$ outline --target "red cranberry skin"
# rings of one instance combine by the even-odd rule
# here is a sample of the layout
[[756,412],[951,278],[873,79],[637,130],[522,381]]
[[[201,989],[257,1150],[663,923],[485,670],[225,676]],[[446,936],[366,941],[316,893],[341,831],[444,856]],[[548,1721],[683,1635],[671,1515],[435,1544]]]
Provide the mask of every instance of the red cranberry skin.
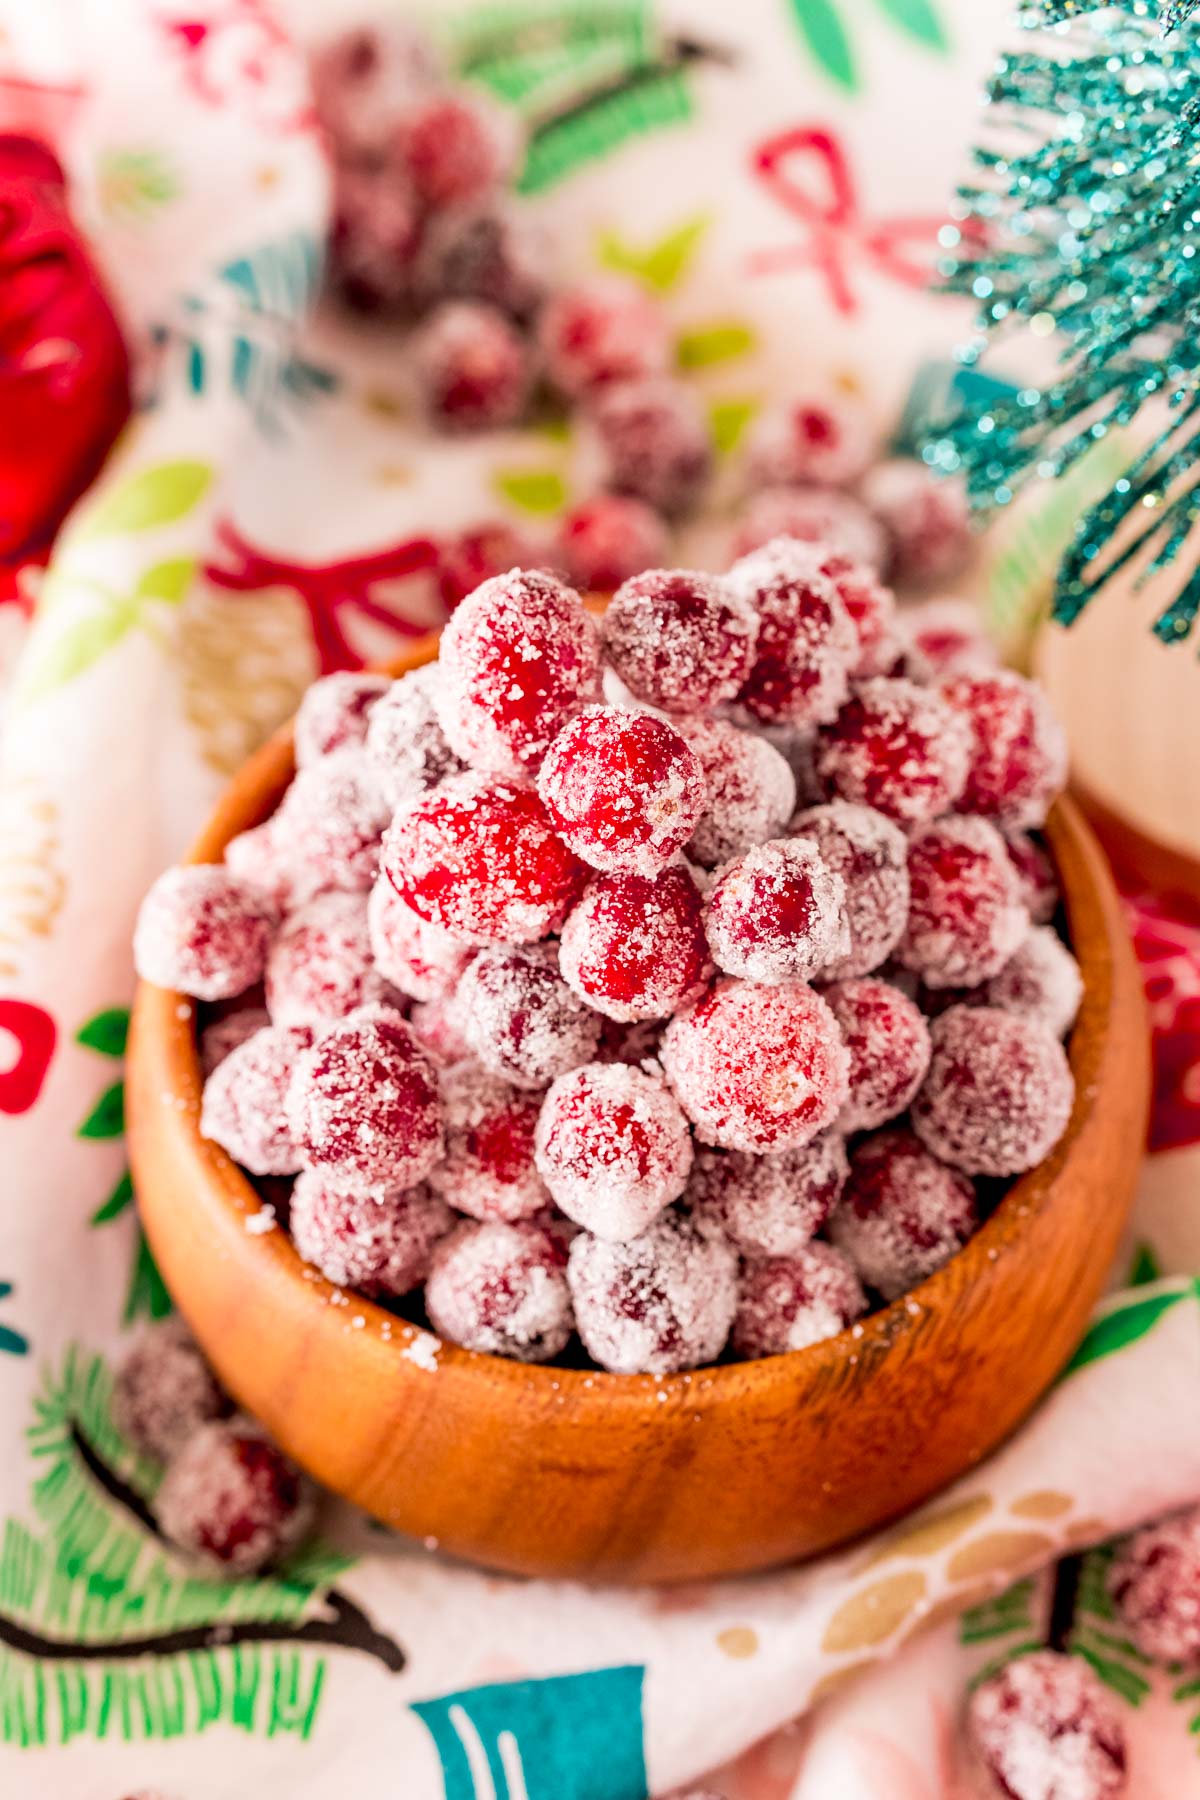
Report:
[[835,487],[850,486],[865,473],[875,450],[875,435],[869,417],[860,402],[847,395],[803,396],[765,412],[753,427],[746,446],[748,478],[753,488],[776,485],[788,487],[811,482],[826,483]]
[[835,1130],[816,1137],[803,1148],[763,1157],[703,1148],[696,1156],[685,1197],[686,1204],[713,1217],[734,1247],[747,1257],[791,1256],[809,1243],[828,1219],[842,1191],[849,1168],[842,1136]]
[[844,554],[835,552],[825,556],[822,571],[833,581],[854,627],[858,641],[858,653],[851,673],[856,677],[866,677],[879,672],[875,665],[878,658],[887,656],[886,645],[895,628],[895,599],[891,589],[885,586],[871,567]]
[[424,1280],[435,1245],[451,1230],[454,1220],[449,1206],[423,1186],[365,1196],[345,1192],[330,1183],[322,1172],[304,1171],[294,1185],[289,1208],[289,1229],[298,1254],[336,1287],[354,1290],[368,1298],[401,1297]]
[[545,1098],[537,1126],[535,1148],[537,1168],[560,1211],[598,1238],[620,1242],[638,1235],[684,1191],[694,1155],[686,1119],[662,1078],[644,1069],[623,1064],[592,1063],[558,1078]]
[[266,1002],[273,1024],[289,1026],[317,1026],[341,1018],[359,1006],[391,998],[387,981],[374,964],[368,922],[368,906],[361,894],[331,891],[322,893],[289,915],[272,943],[265,971]]
[[741,857],[757,845],[782,835],[796,802],[796,779],[784,756],[763,737],[720,719],[680,720],[680,730],[700,762],[707,788],[705,809],[686,848],[689,857],[708,870]]
[[534,942],[558,927],[584,883],[584,869],[555,833],[544,806],[533,791],[476,775],[453,780],[396,815],[383,846],[382,869],[403,901],[422,917],[470,945]]
[[601,494],[569,511],[560,522],[555,542],[555,559],[563,565],[569,581],[582,592],[611,593],[632,577],[663,565],[670,551],[670,535],[666,524],[652,508],[634,497],[617,494]]
[[464,88],[439,90],[413,99],[397,121],[391,149],[409,175],[423,204],[431,209],[472,202],[504,183],[515,168],[520,152],[520,133],[514,116],[474,90]]
[[436,309],[414,335],[411,346],[413,374],[422,404],[430,422],[444,431],[471,432],[499,428],[517,423],[525,411],[532,380],[532,368],[526,344],[510,321],[497,309],[478,302],[449,300]]
[[722,578],[697,572],[659,568],[633,577],[617,590],[600,626],[606,656],[624,683],[639,700],[667,712],[687,714],[711,709],[737,696],[753,665],[759,629],[759,616],[750,598]]
[[1194,1664],[1200,1657],[1200,1507],[1191,1507],[1140,1529],[1121,1544],[1107,1575],[1107,1586],[1121,1623],[1143,1654],[1160,1662]]
[[470,1056],[470,1049],[462,1030],[462,1022],[455,995],[436,1000],[414,1003],[409,1014],[408,1023],[422,1049],[440,1069],[447,1069]]
[[364,750],[349,748],[322,757],[318,762],[298,771],[272,820],[272,834],[292,875],[296,900],[329,889],[365,892],[372,884],[378,869],[380,837],[391,813]]
[[961,717],[935,695],[906,680],[879,677],[861,683],[833,721],[820,735],[816,759],[818,773],[829,796],[876,809],[907,829],[915,829],[952,808],[963,790],[969,761],[969,735]]
[[1075,1021],[1083,994],[1082,974],[1075,958],[1051,927],[1033,927],[1009,961],[985,986],[982,997],[987,1005],[1035,1018],[1059,1038],[1067,1036]]
[[470,1350],[530,1362],[544,1362],[559,1354],[570,1339],[574,1321],[566,1273],[567,1249],[557,1234],[531,1222],[464,1223],[437,1248],[425,1291],[426,1310],[438,1335]]
[[1032,682],[1011,671],[988,674],[957,674],[941,684],[940,695],[966,719],[971,735],[970,763],[960,802],[964,811],[980,814],[1011,830],[1043,826],[1050,806],[1065,785],[1067,772],[1067,738],[1044,693]]
[[423,229],[419,199],[404,172],[385,162],[357,162],[334,165],[333,223],[329,241],[330,274],[334,288],[348,305],[366,313],[396,312],[411,300]]
[[424,1001],[443,998],[453,993],[474,953],[471,948],[420,917],[400,897],[382,874],[377,880],[367,905],[367,927],[378,974],[405,996]]
[[367,672],[341,671],[324,677],[311,685],[303,697],[295,719],[294,742],[297,767],[303,767],[336,750],[361,746],[365,741],[371,709],[392,685],[388,677]]
[[193,1337],[177,1317],[143,1333],[122,1360],[115,1376],[112,1405],[113,1421],[122,1437],[140,1452],[156,1462],[166,1462],[180,1450],[190,1435],[202,1424],[227,1414],[230,1404]]
[[1017,874],[1023,901],[1035,925],[1050,924],[1057,910],[1061,899],[1054,865],[1044,849],[1029,834],[1021,832],[1002,833],[1010,860]]
[[727,579],[756,606],[760,623],[754,666],[741,691],[741,702],[762,722],[806,727],[831,721],[847,696],[850,670],[858,656],[858,636],[833,578],[824,571],[824,548],[781,538],[736,562]]
[[1089,1665],[1077,1656],[1048,1649],[1025,1654],[1007,1663],[976,1687],[968,1701],[966,1732],[974,1755],[997,1793],[1011,1800],[1120,1800],[1128,1793],[1126,1732],[1119,1711]]
[[742,557],[781,537],[821,546],[826,552],[844,557],[874,572],[884,568],[890,551],[887,535],[871,513],[854,496],[833,488],[806,484],[793,487],[768,487],[756,493],[747,503],[732,541],[733,555]]
[[539,324],[539,344],[550,380],[569,399],[579,399],[611,384],[666,375],[672,350],[667,315],[635,283],[616,277],[604,277],[562,288],[547,303]]
[[441,726],[436,703],[442,672],[436,662],[410,672],[393,683],[372,709],[365,739],[366,756],[382,798],[393,811],[416,800],[451,777],[463,773],[465,765],[450,747]]
[[438,582],[440,597],[450,613],[487,581],[504,575],[509,571],[536,568],[545,560],[543,554],[527,535],[504,521],[491,521],[464,531],[443,541],[439,549]]
[[446,736],[455,751],[477,770],[510,777],[532,774],[575,709],[599,696],[600,661],[598,635],[576,592],[545,572],[512,570],[486,582],[461,604],[444,631],[440,648],[442,679],[438,694],[439,713]]
[[446,1111],[446,1157],[430,1173],[429,1186],[458,1212],[481,1221],[494,1220],[513,1222],[541,1214],[551,1206],[550,1196],[535,1166],[534,1137],[543,1094],[524,1090],[471,1064],[447,1071],[441,1087]]
[[598,875],[563,924],[558,962],[565,981],[586,1004],[609,1019],[625,1022],[666,1018],[698,990],[710,970],[699,891],[691,874],[682,864],[672,864],[653,877],[624,874]]
[[1000,973],[1029,931],[1029,916],[1021,902],[1019,885],[998,831],[983,818],[950,816],[927,827],[910,842],[908,857],[910,904],[906,929],[896,948],[896,959],[919,975],[928,988],[969,987]]
[[274,1024],[258,1032],[226,1057],[205,1083],[199,1128],[203,1137],[218,1144],[250,1173],[258,1176],[293,1174],[302,1164],[303,1150],[285,1112],[286,1097],[297,1065],[311,1047],[314,1035],[308,1024],[292,1025]]
[[848,949],[825,966],[824,977],[837,979],[866,974],[881,966],[890,956],[904,930],[908,915],[910,894],[907,861],[907,841],[902,831],[887,817],[868,808],[839,801],[803,810],[792,819],[791,832],[815,842],[826,865],[843,880]]
[[525,213],[493,195],[474,203],[449,207],[426,220],[413,276],[418,302],[430,306],[449,299],[484,301],[500,310],[526,328],[541,308],[547,290],[552,245]]
[[985,673],[998,668],[998,655],[994,645],[985,634],[977,606],[970,600],[940,597],[904,607],[898,618],[906,643],[919,657],[931,680],[942,679],[961,673]]
[[579,1334],[590,1356],[602,1367],[616,1373],[662,1375],[711,1363],[719,1357],[729,1334],[737,1303],[737,1255],[712,1222],[671,1210],[660,1215],[642,1234],[626,1242],[607,1242],[584,1231],[572,1243],[569,1256],[569,1277]]
[[669,725],[651,715],[623,709],[595,706],[586,708],[564,727],[549,749],[538,776],[538,790],[551,823],[569,849],[595,870],[652,875],[672,861],[692,834],[704,808],[706,791],[702,767],[682,736]]
[[605,484],[616,492],[634,495],[671,520],[695,508],[712,472],[713,456],[708,424],[699,401],[691,390],[668,378],[621,382],[604,388],[595,400],[592,416],[605,462]]
[[436,1070],[399,1014],[384,1007],[370,1007],[350,1016],[322,1034],[297,1064],[288,1090],[286,1108],[287,1121],[301,1148],[305,1167],[321,1170],[333,1186],[364,1195],[411,1187],[424,1178],[444,1152],[444,1115]]
[[808,980],[846,952],[845,889],[841,877],[826,865],[814,840],[798,837],[772,841],[756,848],[720,871],[706,901],[705,928],[714,961],[724,972],[767,985]]
[[141,904],[134,936],[134,959],[139,977],[160,987],[177,990],[201,1000],[214,1001],[239,995],[255,984],[262,975],[277,916],[268,896],[216,864],[169,868],[157,879]]
[[743,1268],[739,1284],[738,1308],[732,1330],[732,1346],[739,1358],[754,1359],[801,1350],[840,1333],[867,1310],[866,1296],[851,1261],[829,1244],[815,1242],[802,1247],[790,1255],[750,1261]]
[[965,493],[960,482],[937,477],[921,463],[908,459],[894,459],[875,466],[866,476],[860,489],[863,501],[885,527],[891,544],[890,573],[896,581],[920,584],[952,579],[966,567],[971,555],[972,537]]
[[969,1174],[1002,1176],[1021,1173],[1043,1160],[1058,1142],[1067,1126],[1074,1098],[1074,1081],[1062,1046],[1046,1027],[1033,1019],[987,1007],[954,1006],[931,1024],[932,1055],[929,1071],[912,1108],[913,1128],[927,1148],[942,1160]]
[[768,988],[724,977],[696,1005],[674,1016],[664,1035],[662,1059],[666,1074],[701,1143],[762,1155],[800,1148],[834,1123],[847,1097],[849,1058],[834,1017],[822,999],[803,983]]
[[850,1259],[862,1280],[890,1302],[925,1280],[961,1249],[981,1223],[972,1184],[965,1176],[937,1161],[908,1130],[894,1128],[861,1140],[850,1156],[850,1174],[829,1224],[830,1240]]
[[849,1094],[838,1121],[839,1128],[848,1133],[877,1128],[904,1113],[920,1087],[928,1068],[931,1051],[928,1027],[918,1007],[887,980],[865,977],[843,980],[824,989],[822,994],[838,1021],[850,1055]]
[[230,875],[259,891],[277,912],[285,912],[300,899],[300,884],[282,841],[277,812],[259,825],[245,830],[229,840],[224,849],[224,865]]
[[602,1020],[563,980],[553,945],[535,945],[523,949],[498,948],[482,951],[466,971],[456,992],[456,1006],[469,1047],[484,1068],[522,1088],[543,1089],[558,1076],[590,1060],[599,1041]]
[[235,1418],[206,1423],[193,1433],[169,1465],[155,1500],[156,1517],[165,1537],[206,1566],[225,1575],[248,1576],[281,1561],[310,1530],[315,1510],[314,1496],[306,1479],[251,1420]]

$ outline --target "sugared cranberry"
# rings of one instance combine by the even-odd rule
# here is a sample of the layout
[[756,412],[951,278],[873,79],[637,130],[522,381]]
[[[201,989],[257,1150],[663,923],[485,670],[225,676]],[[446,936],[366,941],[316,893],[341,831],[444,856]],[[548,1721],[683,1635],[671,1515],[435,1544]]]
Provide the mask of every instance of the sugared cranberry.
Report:
[[1060,896],[1057,878],[1052,861],[1040,844],[1025,832],[1005,832],[1004,837],[1007,853],[1017,873],[1023,901],[1035,925],[1048,924],[1053,918],[1059,904]]
[[592,1063],[560,1077],[547,1094],[537,1126],[536,1157],[538,1169],[559,1209],[595,1236],[614,1241],[635,1237],[683,1191],[691,1168],[693,1149],[686,1119],[662,1078],[644,1069],[618,1063]]
[[319,895],[289,915],[272,943],[265,971],[266,1004],[276,1025],[316,1025],[339,1019],[359,1006],[385,1000],[390,996],[387,982],[373,959],[366,898],[361,894],[330,891]]
[[633,282],[607,275],[558,290],[547,303],[539,323],[539,342],[549,377],[568,398],[577,398],[614,383],[638,380],[666,373],[670,356],[670,334],[666,314]]
[[303,767],[336,750],[363,745],[365,741],[370,713],[375,704],[391,687],[388,677],[364,671],[342,671],[327,676],[312,684],[303,697],[295,719],[294,737],[297,766]]
[[968,722],[971,744],[967,776],[960,803],[965,810],[981,814],[1012,830],[1043,825],[1050,806],[1065,784],[1067,769],[1066,736],[1041,688],[1010,670],[992,674],[959,674],[943,682],[940,693]]
[[849,395],[834,394],[803,396],[768,410],[757,420],[746,443],[749,480],[756,486],[792,486],[810,481],[846,487],[859,479],[867,468],[875,447],[875,434],[863,404]]
[[721,870],[705,904],[705,928],[714,960],[723,971],[759,983],[776,984],[808,979],[845,954],[847,946],[843,881],[824,861],[814,840],[797,837],[771,841],[750,851]]
[[523,1088],[543,1089],[551,1080],[590,1059],[600,1038],[601,1019],[564,981],[553,945],[487,949],[475,958],[459,984],[455,1001],[470,1048],[485,1068]]
[[552,825],[570,849],[597,870],[652,875],[670,862],[689,839],[703,811],[706,793],[702,767],[681,735],[657,717],[623,709],[594,706],[585,709],[563,728],[550,747],[539,773],[538,790]]
[[408,1017],[409,1026],[418,1042],[439,1068],[449,1068],[468,1057],[471,1052],[463,1030],[463,1019],[454,994],[430,1001],[414,1003]]
[[285,911],[301,897],[304,882],[301,873],[291,864],[278,823],[279,817],[277,812],[260,824],[239,833],[229,840],[224,849],[224,864],[230,875],[256,889],[279,911]]
[[[543,303],[549,280],[550,245],[545,235],[524,212],[490,195],[478,203],[447,208],[427,221],[414,272],[414,283],[419,299],[427,305],[453,299],[485,301],[526,327]],[[512,566],[512,558],[501,567]]]
[[556,557],[563,564],[569,580],[582,591],[610,593],[643,571],[661,566],[669,553],[670,539],[666,524],[650,506],[630,495],[602,494],[570,510],[561,520],[555,542]]
[[262,977],[276,916],[269,897],[217,864],[170,868],[161,875],[148,892],[139,911],[133,945],[137,973],[145,981],[204,1000],[228,999],[244,992]]
[[862,499],[886,529],[891,547],[890,570],[897,581],[923,583],[954,578],[966,565],[971,554],[972,538],[965,492],[959,481],[938,478],[919,461],[900,458],[879,464],[868,473],[861,486]]
[[1009,1661],[974,1688],[967,1707],[967,1732],[973,1750],[995,1792],[1008,1800],[1118,1800],[1127,1793],[1127,1753],[1125,1728],[1119,1712],[1090,1666],[1078,1656],[1045,1649]]
[[435,47],[426,34],[409,22],[394,16],[385,26],[353,27],[318,48],[311,65],[313,99],[336,158],[376,156],[385,150],[397,117],[416,95],[439,80],[442,72]]
[[431,422],[448,431],[477,431],[515,424],[524,412],[532,380],[532,368],[526,344],[508,318],[496,308],[474,301],[448,301],[439,306],[415,333],[411,345],[411,365],[422,404]]
[[728,581],[754,605],[761,620],[754,663],[740,697],[754,715],[765,722],[807,726],[831,721],[847,694],[850,669],[858,656],[858,636],[833,578],[824,570],[824,548],[781,537],[738,561],[729,572]]
[[920,657],[931,678],[941,678],[964,672],[982,672],[996,667],[998,659],[995,647],[985,634],[978,607],[969,600],[940,597],[905,607],[898,617],[906,642]]
[[199,1052],[202,1073],[206,1080],[226,1057],[257,1032],[272,1023],[265,1007],[239,1007],[213,1019],[204,1027],[199,1040]]
[[394,682],[372,708],[366,735],[366,754],[382,796],[392,810],[415,800],[451,776],[463,772],[464,765],[446,741],[434,700],[443,679],[440,664],[432,663],[409,673]]
[[854,676],[864,678],[884,671],[876,666],[879,659],[888,659],[886,646],[894,627],[895,600],[892,592],[867,565],[844,554],[833,552],[825,556],[822,566],[824,572],[833,582],[854,626],[858,641],[858,654],[851,671]]
[[1060,1139],[1070,1117],[1075,1085],[1062,1045],[1040,1021],[989,1007],[954,1006],[932,1023],[931,1034],[933,1049],[929,1072],[912,1108],[913,1127],[932,1154],[971,1174],[999,1175],[1020,1173],[1042,1160]]
[[479,776],[466,776],[451,781],[397,815],[383,843],[382,868],[402,899],[421,916],[469,944],[532,942],[556,928],[583,885],[583,870],[556,833],[538,796],[530,790]]
[[411,299],[422,235],[420,200],[404,170],[385,160],[368,162],[341,162],[333,170],[333,222],[328,245],[332,285],[348,304],[365,312],[394,311],[406,306]]
[[596,630],[574,590],[546,573],[514,570],[485,582],[461,604],[444,631],[440,649],[442,676],[438,704],[443,727],[453,748],[477,770],[513,777],[534,770],[576,706],[597,698],[599,690],[599,651]]
[[873,515],[853,496],[832,488],[808,484],[795,487],[768,487],[758,492],[746,505],[733,538],[733,555],[740,557],[762,548],[776,538],[785,537],[820,546],[871,570],[882,569],[888,554],[888,537]]
[[793,832],[816,843],[825,866],[842,878],[849,945],[845,952],[829,961],[824,972],[827,979],[870,973],[888,958],[902,934],[908,916],[909,894],[906,838],[894,822],[868,807],[835,801],[797,813],[790,824]]
[[626,1022],[667,1017],[697,989],[708,968],[708,952],[702,920],[702,902],[694,879],[685,866],[675,863],[654,876],[614,874],[596,876],[562,927],[559,966],[569,985],[587,1004],[610,1019]]
[[556,1234],[531,1222],[497,1222],[463,1224],[437,1248],[425,1290],[426,1309],[436,1332],[470,1350],[541,1363],[559,1354],[570,1338],[573,1326],[571,1298],[566,1276],[566,1248]]
[[208,1422],[195,1431],[170,1463],[154,1504],[160,1530],[176,1545],[222,1573],[246,1577],[282,1560],[310,1530],[315,1509],[313,1493],[304,1477],[252,1420],[238,1418]]
[[765,1157],[703,1148],[696,1156],[685,1197],[688,1204],[714,1216],[730,1241],[747,1257],[790,1256],[807,1244],[826,1222],[839,1196],[849,1170],[841,1133],[826,1131],[801,1148]]
[[472,1064],[465,1064],[446,1073],[441,1086],[446,1113],[446,1157],[430,1174],[429,1185],[457,1211],[479,1220],[514,1221],[535,1216],[550,1207],[550,1197],[534,1162],[534,1136],[543,1095],[522,1089]]
[[385,876],[379,876],[372,890],[366,913],[370,944],[378,974],[402,993],[412,998],[425,1001],[444,997],[453,992],[475,951],[416,914],[400,897]]
[[634,494],[671,519],[694,508],[711,473],[713,456],[707,420],[696,394],[676,381],[661,379],[623,381],[600,390],[592,413],[605,460],[606,484],[616,492]]
[[867,1309],[866,1298],[851,1261],[835,1248],[825,1243],[810,1243],[787,1255],[748,1262],[741,1273],[737,1311],[732,1330],[732,1346],[740,1357],[752,1359],[800,1350],[841,1332]]
[[435,91],[413,98],[397,120],[392,147],[409,174],[424,205],[431,209],[474,201],[493,188],[503,185],[516,167],[521,151],[521,132],[514,113],[502,108],[478,91],[461,88]]
[[662,1214],[640,1236],[624,1242],[607,1242],[584,1231],[570,1248],[569,1277],[579,1335],[593,1360],[613,1372],[665,1374],[714,1362],[725,1345],[737,1305],[737,1255],[712,1221],[672,1211]]
[[[538,567],[546,558],[527,534],[503,521],[491,521],[451,536],[440,543],[438,561],[438,579],[440,596],[448,611],[452,611],[485,582],[513,571]],[[428,665],[425,673],[430,673],[440,665]]]
[[849,1177],[829,1224],[829,1237],[851,1260],[862,1279],[890,1302],[936,1271],[967,1242],[980,1223],[973,1186],[965,1176],[937,1161],[909,1131],[897,1128],[877,1133],[861,1142],[851,1155]]
[[166,1462],[180,1450],[190,1435],[201,1425],[228,1413],[229,1403],[193,1337],[177,1317],[142,1334],[122,1360],[114,1382],[112,1407],[114,1423],[122,1436],[139,1451],[156,1462]]
[[313,1033],[307,1024],[285,1025],[276,1023],[254,1034],[223,1060],[204,1085],[200,1127],[202,1136],[219,1144],[248,1171],[257,1175],[284,1175],[293,1173],[302,1165],[302,1149],[285,1113],[285,1100],[297,1063],[312,1045]]
[[880,978],[862,977],[844,980],[824,989],[822,994],[838,1021],[850,1055],[849,1094],[838,1122],[841,1130],[853,1132],[875,1128],[904,1113],[920,1086],[928,1067],[930,1052],[929,1030],[918,1006],[890,983]]
[[1004,1010],[1035,1017],[1060,1039],[1069,1032],[1075,1020],[1083,994],[1083,983],[1079,963],[1051,928],[1044,926],[1032,928],[1012,957],[986,985],[983,996],[987,1004]]
[[349,748],[336,752],[297,772],[272,822],[273,836],[288,867],[298,872],[301,891],[306,895],[327,889],[366,890],[371,886],[378,868],[380,836],[391,812],[364,751]]
[[443,1152],[443,1114],[436,1071],[400,1015],[384,1007],[368,1007],[350,1016],[325,1032],[298,1062],[287,1093],[286,1114],[288,1125],[300,1145],[305,1166],[321,1170],[333,1185],[361,1194],[401,1189],[420,1182]]
[[803,983],[770,988],[728,978],[718,981],[694,1007],[675,1015],[663,1040],[663,1062],[669,1079],[701,1142],[746,1152],[774,1153],[803,1146],[835,1121],[846,1099],[849,1059],[834,1017],[822,999]]
[[1140,1529],[1120,1546],[1108,1573],[1108,1588],[1122,1624],[1142,1652],[1157,1661],[1193,1664],[1200,1658],[1200,1507],[1192,1507]]
[[898,961],[918,974],[930,989],[973,985],[1000,972],[1029,930],[1029,917],[1021,901],[1018,881],[998,832],[987,820],[974,816],[950,816],[928,826],[911,841],[908,854],[910,902],[907,926],[895,950]]
[[722,578],[693,571],[655,569],[633,577],[618,589],[601,624],[605,653],[623,682],[638,699],[673,714],[708,710],[736,696],[752,669],[759,628],[758,612],[750,597]]
[[435,1245],[450,1231],[454,1219],[449,1207],[423,1186],[362,1196],[339,1190],[321,1171],[304,1171],[294,1186],[289,1207],[289,1229],[298,1254],[337,1287],[353,1289],[370,1298],[403,1296],[425,1278]]
[[817,770],[831,795],[879,810],[909,829],[936,818],[956,802],[965,781],[969,756],[969,736],[964,721],[938,696],[904,679],[872,678],[860,684],[829,727],[821,733],[817,751]]

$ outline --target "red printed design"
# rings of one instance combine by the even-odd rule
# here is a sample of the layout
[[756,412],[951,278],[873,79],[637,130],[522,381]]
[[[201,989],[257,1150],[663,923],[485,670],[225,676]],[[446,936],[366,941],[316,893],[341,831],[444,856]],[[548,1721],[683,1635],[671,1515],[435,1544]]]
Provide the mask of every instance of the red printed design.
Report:
[[[28,1112],[37,1101],[53,1058],[57,1037],[55,1021],[47,1011],[34,1003],[18,999],[0,998],[0,1112],[16,1116]],[[9,1040],[16,1041],[15,1061],[9,1052]]]
[[1173,1149],[1200,1142],[1200,903],[1181,895],[1160,897],[1140,892],[1126,895],[1126,904],[1135,948],[1142,971],[1152,1034],[1154,1089],[1149,1144],[1150,1151]]
[[181,56],[184,80],[193,96],[210,107],[243,111],[263,127],[283,134],[317,129],[303,61],[291,38],[269,9],[256,0],[229,0],[193,9],[184,3],[163,7],[156,21]]

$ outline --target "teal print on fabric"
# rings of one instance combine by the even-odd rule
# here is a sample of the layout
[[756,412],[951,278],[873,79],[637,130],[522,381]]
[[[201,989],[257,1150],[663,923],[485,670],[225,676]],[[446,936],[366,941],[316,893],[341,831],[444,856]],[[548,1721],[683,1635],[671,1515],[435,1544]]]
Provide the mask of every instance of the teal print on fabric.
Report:
[[[9,1326],[0,1324],[0,1352],[22,1356],[28,1353],[30,1346],[27,1338],[21,1333]],[[15,1290],[11,1282],[0,1280],[0,1300],[8,1298]]]
[[631,1664],[567,1676],[483,1686],[412,1705],[432,1735],[443,1769],[446,1800],[646,1800],[642,1710],[643,1666]]

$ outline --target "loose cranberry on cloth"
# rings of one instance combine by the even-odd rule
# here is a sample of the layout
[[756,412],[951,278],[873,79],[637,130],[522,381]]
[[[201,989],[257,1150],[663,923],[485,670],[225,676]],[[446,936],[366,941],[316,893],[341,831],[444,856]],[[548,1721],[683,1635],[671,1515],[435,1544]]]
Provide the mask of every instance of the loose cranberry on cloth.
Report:
[[446,301],[433,312],[412,337],[411,365],[418,398],[431,423],[449,432],[472,432],[515,424],[524,413],[534,375],[527,346],[518,331],[502,312],[479,301]]
[[[451,299],[482,300],[502,311],[521,327],[528,327],[544,302],[553,274],[553,244],[525,210],[501,195],[492,194],[472,203],[454,203],[426,219],[412,277],[418,303],[432,304]],[[513,565],[512,556],[492,568],[480,570],[479,579]]]
[[579,398],[611,384],[665,374],[670,360],[670,328],[668,316],[635,282],[615,277],[601,277],[560,288],[550,299],[539,322],[538,339],[549,378],[567,398]]
[[627,380],[602,388],[591,412],[604,459],[605,484],[616,491],[635,495],[670,519],[686,513],[698,505],[712,471],[713,455],[707,419],[696,393],[681,383],[664,377],[644,380]]
[[803,1349],[843,1330],[868,1308],[865,1293],[850,1260],[828,1243],[810,1243],[787,1255],[747,1262],[740,1276],[738,1306],[732,1329],[732,1345],[737,1355],[751,1359]]
[[1119,1548],[1108,1573],[1107,1586],[1120,1621],[1143,1654],[1162,1662],[1180,1662],[1192,1668],[1200,1661],[1200,1507],[1193,1507],[1133,1533]]
[[570,850],[596,869],[652,876],[672,860],[691,836],[705,807],[706,788],[702,766],[680,733],[657,717],[621,708],[590,706],[573,718],[554,739],[538,775],[538,791],[553,826]]
[[250,1575],[282,1560],[308,1533],[315,1515],[315,1500],[308,1482],[251,1420],[237,1418],[206,1423],[193,1432],[170,1463],[155,1499],[155,1513],[165,1537],[214,1573],[238,1576]]
[[157,1462],[167,1462],[201,1424],[224,1415],[231,1406],[200,1350],[181,1320],[175,1318],[152,1330],[144,1331],[120,1364],[113,1387],[113,1417],[119,1431],[142,1453]]
[[559,1235],[532,1222],[510,1222],[464,1223],[437,1247],[425,1292],[426,1308],[435,1330],[449,1340],[476,1351],[532,1362],[547,1361],[564,1350],[573,1329],[572,1303],[566,1275],[567,1253]]
[[698,1216],[670,1209],[630,1241],[608,1242],[583,1231],[569,1247],[569,1279],[579,1334],[589,1354],[601,1367],[615,1372],[664,1374],[715,1362],[726,1342],[737,1305],[737,1256],[715,1224]]
[[562,564],[569,581],[582,592],[610,593],[641,572],[663,566],[670,551],[670,537],[666,524],[650,506],[630,495],[602,494],[580,504],[564,515],[556,532],[551,560]]
[[1126,1735],[1120,1707],[1083,1658],[1043,1649],[1014,1659],[983,1681],[969,1698],[966,1733],[985,1775],[1008,1800],[1118,1800],[1128,1792]]

